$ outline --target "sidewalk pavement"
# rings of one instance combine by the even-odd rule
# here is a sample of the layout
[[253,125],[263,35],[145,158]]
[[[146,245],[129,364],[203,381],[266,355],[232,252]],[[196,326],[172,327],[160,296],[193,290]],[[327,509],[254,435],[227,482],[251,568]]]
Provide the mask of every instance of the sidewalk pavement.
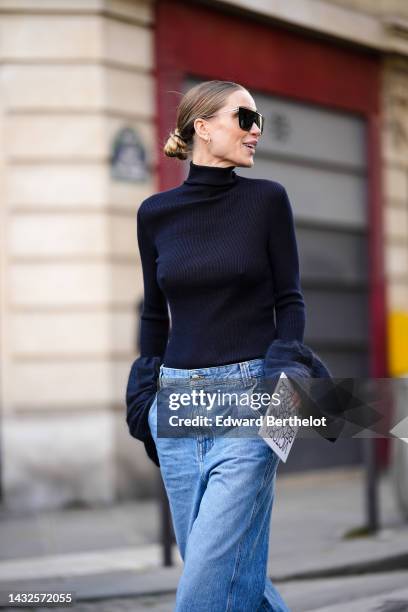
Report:
[[[2,510],[0,514],[0,590],[71,590],[82,600],[128,595],[133,596],[175,592],[182,568],[182,562],[174,545],[173,549],[174,567],[161,567],[162,551],[158,543],[160,519],[157,503],[153,501],[124,502],[107,508],[49,511],[24,516]],[[325,576],[342,576],[408,568],[408,526],[398,509],[389,473],[384,471],[380,476],[378,486],[380,531],[373,535],[345,538],[347,532],[365,525],[364,470],[360,467],[346,467],[280,476],[278,471],[271,526],[268,573],[275,583]]]

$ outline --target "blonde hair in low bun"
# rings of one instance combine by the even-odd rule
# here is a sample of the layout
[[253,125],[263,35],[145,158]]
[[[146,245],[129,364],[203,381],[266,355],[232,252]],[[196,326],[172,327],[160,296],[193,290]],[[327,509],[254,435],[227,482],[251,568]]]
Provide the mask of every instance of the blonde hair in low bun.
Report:
[[223,107],[229,95],[238,89],[245,90],[245,88],[239,84],[231,81],[211,80],[202,82],[189,89],[183,96],[177,108],[176,125],[175,129],[170,132],[163,149],[164,154],[169,157],[175,157],[182,160],[187,159],[189,154],[192,152],[194,144],[194,122],[196,118],[208,116],[214,114]]
[[169,136],[163,149],[164,153],[169,157],[176,157],[182,160],[188,159],[189,148],[187,143],[182,137],[177,127],[173,132],[170,132]]

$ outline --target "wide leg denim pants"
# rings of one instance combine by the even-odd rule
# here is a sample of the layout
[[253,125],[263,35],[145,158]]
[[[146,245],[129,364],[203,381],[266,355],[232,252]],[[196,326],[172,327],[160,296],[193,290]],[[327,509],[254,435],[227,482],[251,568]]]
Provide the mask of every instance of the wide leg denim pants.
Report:
[[[279,458],[260,436],[242,437],[216,435],[208,428],[203,431],[198,428],[193,435],[181,437],[163,437],[157,435],[157,410],[164,407],[157,400],[160,389],[149,410],[149,424],[157,449],[162,477],[167,494],[177,543],[184,566],[177,590],[175,612],[291,612],[267,575],[268,551],[271,516]],[[179,369],[160,366],[159,389],[171,385],[172,392],[177,389],[177,380],[182,390],[205,389],[205,385],[231,384],[243,390],[264,376],[264,360],[260,358],[232,364],[198,369]],[[198,406],[191,415],[204,414],[205,408]]]

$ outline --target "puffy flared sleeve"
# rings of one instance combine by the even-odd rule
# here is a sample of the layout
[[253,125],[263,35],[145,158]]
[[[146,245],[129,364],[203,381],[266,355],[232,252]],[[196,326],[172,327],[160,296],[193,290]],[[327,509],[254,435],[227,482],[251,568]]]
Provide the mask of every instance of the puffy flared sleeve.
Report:
[[151,433],[148,421],[149,410],[158,391],[158,384],[159,370],[161,361],[161,357],[142,357],[142,356],[133,361],[128,378],[126,393],[126,406],[127,410],[126,419],[130,435],[144,443],[146,452],[149,458],[159,467],[160,464],[155,443]]

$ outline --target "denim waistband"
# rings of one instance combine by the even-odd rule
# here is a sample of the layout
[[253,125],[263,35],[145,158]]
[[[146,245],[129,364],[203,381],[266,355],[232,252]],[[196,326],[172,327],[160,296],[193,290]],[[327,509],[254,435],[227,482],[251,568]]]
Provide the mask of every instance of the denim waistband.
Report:
[[262,357],[249,360],[230,364],[202,368],[186,369],[173,368],[162,365],[160,366],[159,379],[160,386],[165,386],[169,383],[178,381],[203,383],[221,380],[235,380],[242,381],[244,384],[250,382],[253,378],[264,376],[264,365],[265,361]]

